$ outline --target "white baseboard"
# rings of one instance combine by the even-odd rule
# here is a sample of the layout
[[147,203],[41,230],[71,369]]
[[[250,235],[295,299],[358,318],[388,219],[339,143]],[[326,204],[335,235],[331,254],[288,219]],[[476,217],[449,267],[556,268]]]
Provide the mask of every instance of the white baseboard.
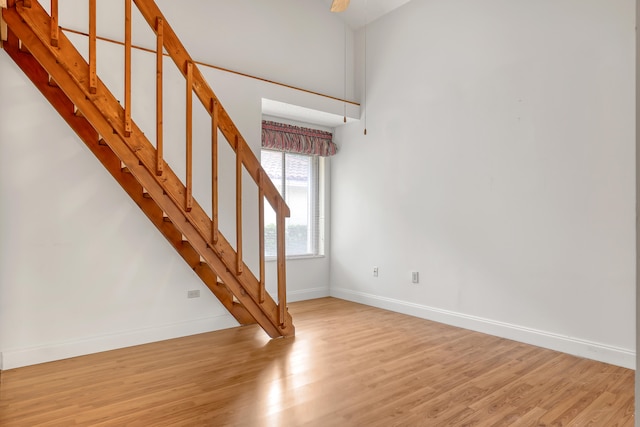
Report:
[[[222,315],[175,324],[111,334],[64,342],[46,344],[34,347],[17,349],[10,349],[0,352],[0,370],[6,370],[105,351],[201,333],[239,326],[230,314]],[[289,302],[294,302],[325,297],[329,296],[329,287],[319,287],[302,290],[288,292],[287,298]]]
[[318,288],[313,288],[295,291],[291,291],[287,292],[287,301],[290,302],[302,301],[307,300],[321,298],[329,296],[329,287],[316,287]]
[[221,315],[172,324],[111,334],[64,342],[46,344],[41,346],[19,349],[9,349],[0,353],[0,369],[7,370],[42,363],[95,353],[170,339],[239,326],[237,322],[230,314]]
[[479,317],[450,311],[413,303],[337,287],[330,287],[330,295],[334,297],[426,319],[517,341],[619,366],[635,370],[636,364],[636,358],[635,351],[570,337]]

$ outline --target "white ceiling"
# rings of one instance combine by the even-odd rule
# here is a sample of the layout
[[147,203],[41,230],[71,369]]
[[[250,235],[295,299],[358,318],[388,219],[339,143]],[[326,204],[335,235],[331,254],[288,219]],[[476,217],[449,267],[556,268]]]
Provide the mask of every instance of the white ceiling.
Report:
[[[370,23],[375,20],[410,1],[411,0],[350,0],[350,4],[347,10],[337,14],[353,29],[358,29],[366,24]],[[333,0],[322,0],[326,5],[328,10]]]

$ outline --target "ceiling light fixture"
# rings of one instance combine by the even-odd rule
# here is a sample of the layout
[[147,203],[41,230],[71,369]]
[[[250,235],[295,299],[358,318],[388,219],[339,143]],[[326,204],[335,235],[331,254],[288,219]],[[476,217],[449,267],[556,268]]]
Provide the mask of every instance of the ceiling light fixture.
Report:
[[331,12],[342,12],[346,10],[349,5],[350,0],[333,0],[331,7]]

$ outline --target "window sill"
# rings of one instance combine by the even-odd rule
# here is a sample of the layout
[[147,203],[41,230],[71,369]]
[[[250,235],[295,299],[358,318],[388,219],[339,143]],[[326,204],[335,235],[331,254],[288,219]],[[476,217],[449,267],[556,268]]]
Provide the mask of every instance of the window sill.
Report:
[[[325,255],[300,255],[296,256],[287,256],[286,259],[287,261],[304,260],[314,259],[325,258]],[[265,257],[265,262],[276,262],[278,258],[274,257]]]

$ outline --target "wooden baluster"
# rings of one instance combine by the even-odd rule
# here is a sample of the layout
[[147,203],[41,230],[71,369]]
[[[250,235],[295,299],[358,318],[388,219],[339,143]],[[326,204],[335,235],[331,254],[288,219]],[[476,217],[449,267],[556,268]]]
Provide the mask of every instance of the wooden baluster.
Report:
[[26,8],[31,8],[32,6],[32,1],[30,0],[23,0],[23,6]]
[[0,47],[3,41],[4,42],[8,41],[8,27],[6,21],[2,18],[1,11],[0,9]]
[[193,63],[187,60],[186,67],[186,194],[185,209],[187,212],[191,211],[193,203],[192,190],[192,177],[193,173],[192,168],[192,106],[193,84]]
[[283,212],[284,208],[283,203],[285,202],[279,197],[276,215],[277,219],[277,270],[278,292],[278,308],[279,324],[284,325],[285,321],[286,299],[286,288],[285,245],[285,218]]
[[131,0],[125,0],[125,100],[124,115],[125,113],[124,122],[124,132],[125,136],[130,136],[132,128],[131,117]]
[[212,241],[215,245],[218,241],[218,109],[216,100],[212,97],[211,102],[212,130],[211,128],[212,136],[211,156],[212,181]]
[[51,0],[51,12],[50,33],[51,45],[55,47],[59,46],[58,45],[59,39],[58,15],[58,0]]
[[164,42],[163,19],[158,16],[156,26],[157,39],[156,54],[157,75],[156,82],[156,166],[156,175],[161,176],[163,173],[163,111],[163,44]]
[[97,91],[97,83],[96,60],[96,19],[97,21],[96,12],[96,0],[89,0],[89,92],[94,95]]
[[243,270],[242,231],[242,146],[237,134],[235,136],[236,158],[236,235],[237,257],[237,274],[242,274]]
[[264,303],[265,299],[265,257],[264,250],[265,252],[264,243],[264,191],[263,187],[264,177],[264,172],[261,168],[258,172],[258,180],[259,214],[259,261],[260,267],[259,286],[259,299],[260,303]]

